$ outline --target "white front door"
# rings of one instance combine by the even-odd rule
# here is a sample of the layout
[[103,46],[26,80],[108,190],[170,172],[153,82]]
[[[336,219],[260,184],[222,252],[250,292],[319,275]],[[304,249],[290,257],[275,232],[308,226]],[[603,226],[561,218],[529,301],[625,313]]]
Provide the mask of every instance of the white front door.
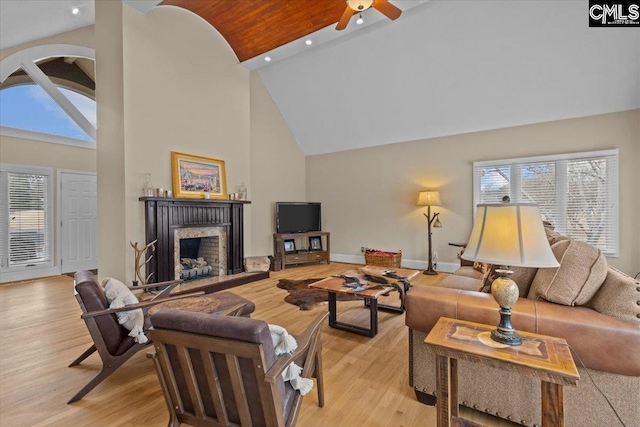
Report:
[[95,173],[69,172],[61,172],[59,185],[60,191],[60,234],[61,260],[61,273],[75,272],[81,269],[97,269],[97,247],[96,243],[97,231],[97,179]]

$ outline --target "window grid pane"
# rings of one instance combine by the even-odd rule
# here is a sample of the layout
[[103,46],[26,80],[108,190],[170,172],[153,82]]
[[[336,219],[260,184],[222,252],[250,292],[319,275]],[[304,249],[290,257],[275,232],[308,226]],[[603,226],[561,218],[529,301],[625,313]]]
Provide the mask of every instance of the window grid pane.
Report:
[[[13,86],[1,90],[0,99],[0,125],[12,128],[71,138],[88,142],[92,140],[42,88],[34,84],[25,84],[27,85]],[[94,105],[96,101],[90,100]]]
[[503,197],[510,195],[511,187],[510,179],[511,173],[509,165],[497,165],[484,167],[477,170],[478,180],[480,183],[480,201],[477,203],[500,203]]
[[517,201],[527,203],[535,203],[539,205],[542,219],[550,222],[555,225],[558,219],[556,197],[556,173],[555,162],[538,162],[534,163],[525,163],[520,166],[521,180],[521,187],[519,190],[519,196]]
[[607,174],[607,162],[605,158],[567,161],[567,234],[571,237],[584,241],[604,251],[610,251],[614,246],[615,241],[610,231],[612,219],[609,213],[609,204]]
[[[512,201],[539,204],[542,219],[551,222],[558,231],[574,239],[586,242],[611,256],[618,256],[618,223],[617,219],[618,183],[618,153],[614,149],[606,152],[592,153],[580,153],[573,155],[530,158],[513,159],[508,161],[484,162],[474,166],[474,215],[476,205],[480,203],[500,203],[505,195],[512,195]],[[514,177],[519,179],[511,179],[509,171],[515,173]],[[515,185],[520,188],[510,188]]]
[[48,225],[49,189],[49,176],[36,174],[16,173],[9,172],[8,178],[9,250],[9,266],[13,267],[46,262],[51,262],[51,237]]

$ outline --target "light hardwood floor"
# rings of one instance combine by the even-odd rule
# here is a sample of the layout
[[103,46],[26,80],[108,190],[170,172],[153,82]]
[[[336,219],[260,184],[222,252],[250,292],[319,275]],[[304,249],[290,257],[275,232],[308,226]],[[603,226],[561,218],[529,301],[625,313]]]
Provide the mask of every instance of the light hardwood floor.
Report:
[[[67,368],[68,364],[88,347],[91,341],[72,291],[73,279],[64,275],[39,280],[0,286],[0,426],[164,426],[168,420],[168,413],[152,363],[140,352],[79,402],[67,406],[66,401],[101,369],[100,358],[94,354],[77,367]],[[298,423],[302,427],[353,426],[426,426],[436,426],[436,410],[416,402],[413,390],[408,384],[408,338],[403,314],[379,312],[379,334],[372,339],[324,326],[322,332],[326,406],[318,409],[315,390],[305,397]],[[271,278],[234,288],[233,292],[253,301],[257,307],[253,317],[284,326],[292,333],[299,333],[320,311],[328,309],[325,304],[309,311],[303,311],[283,301],[288,292],[275,287],[280,278],[300,279],[320,278],[353,268],[350,264],[333,263],[303,267],[297,267],[271,273]],[[359,302],[338,302],[339,320],[367,323],[368,310]],[[513,424],[464,408],[462,414],[471,420],[495,427],[505,427]],[[444,276],[420,276],[413,282],[417,286],[433,285]]]

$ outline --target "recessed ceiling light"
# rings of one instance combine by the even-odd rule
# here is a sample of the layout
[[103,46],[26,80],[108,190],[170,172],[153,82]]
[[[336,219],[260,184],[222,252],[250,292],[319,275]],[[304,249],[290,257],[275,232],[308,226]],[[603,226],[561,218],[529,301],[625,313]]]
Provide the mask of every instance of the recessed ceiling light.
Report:
[[263,59],[267,62],[270,62],[271,61],[271,57],[267,56]]
[[361,15],[360,15],[358,19],[356,21],[357,24],[359,25],[363,24],[364,21]]
[[313,41],[311,39],[307,39],[305,42],[306,45],[312,45]]
[[72,12],[72,14],[76,15],[80,12],[79,8],[75,7],[74,7],[71,12]]

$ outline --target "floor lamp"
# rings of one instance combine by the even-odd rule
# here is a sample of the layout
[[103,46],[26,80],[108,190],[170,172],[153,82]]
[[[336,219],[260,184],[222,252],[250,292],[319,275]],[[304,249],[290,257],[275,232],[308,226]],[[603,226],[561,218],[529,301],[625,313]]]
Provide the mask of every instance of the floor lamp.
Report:
[[439,274],[433,269],[432,243],[432,234],[431,227],[440,228],[442,225],[438,218],[439,213],[435,213],[431,216],[431,206],[441,206],[440,196],[438,191],[423,191],[419,193],[416,205],[421,206],[427,206],[427,213],[424,214],[428,221],[428,266],[423,274],[428,275],[435,275]]

